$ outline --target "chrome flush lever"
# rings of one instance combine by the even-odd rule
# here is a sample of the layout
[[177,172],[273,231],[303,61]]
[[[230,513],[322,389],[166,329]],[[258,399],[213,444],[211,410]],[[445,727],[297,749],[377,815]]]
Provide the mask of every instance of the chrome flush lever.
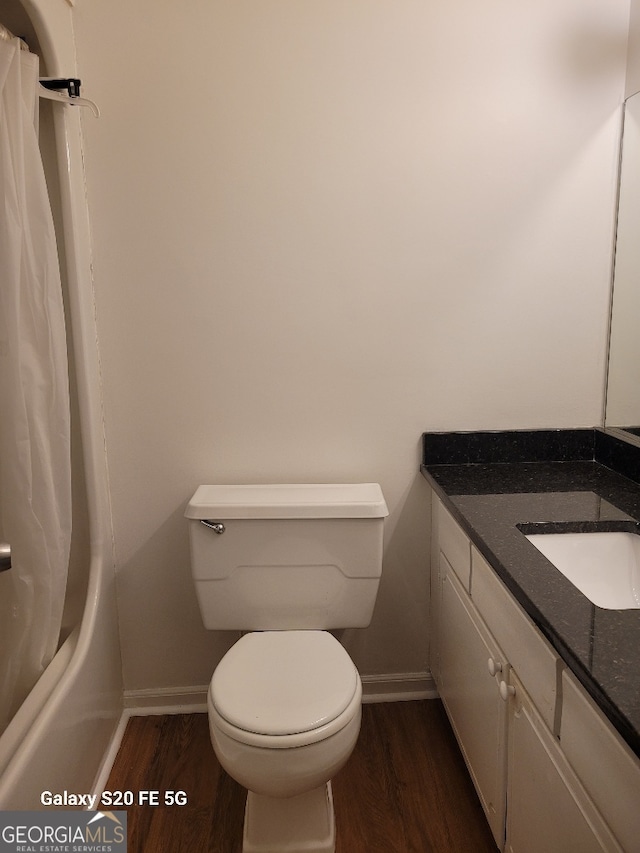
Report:
[[210,520],[201,519],[201,523],[208,528],[213,530],[216,534],[220,535],[225,532],[225,526],[222,522],[218,522]]
[[2,542],[0,545],[0,572],[8,571],[11,567],[11,548],[9,544]]

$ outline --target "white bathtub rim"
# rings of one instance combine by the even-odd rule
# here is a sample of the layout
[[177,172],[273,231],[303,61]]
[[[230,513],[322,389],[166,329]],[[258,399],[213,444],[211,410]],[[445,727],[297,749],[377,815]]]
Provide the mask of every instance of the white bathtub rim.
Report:
[[43,708],[62,677],[70,662],[78,642],[79,628],[75,628],[70,634],[60,648],[49,665],[9,723],[0,737],[0,779]]
[[[71,656],[65,655],[62,664],[66,664],[56,684],[49,690],[45,682],[45,701],[34,714],[30,713],[28,703],[32,694],[21,707],[14,718],[16,732],[24,732],[22,740],[16,744],[14,737],[13,749],[4,767],[0,768],[0,809],[3,808],[4,798],[18,786],[20,777],[34,765],[33,758],[43,739],[47,737],[50,729],[63,704],[69,697],[86,662],[102,597],[99,588],[102,572],[98,558],[93,558],[90,570],[90,580],[86,606],[80,629],[73,631],[66,642],[70,642]],[[25,716],[29,715],[29,726],[25,729],[22,719],[24,709]],[[120,711],[119,707],[115,713],[116,719]],[[32,693],[38,689],[39,681]],[[66,643],[60,648],[65,650]],[[1,739],[7,734],[7,729]]]

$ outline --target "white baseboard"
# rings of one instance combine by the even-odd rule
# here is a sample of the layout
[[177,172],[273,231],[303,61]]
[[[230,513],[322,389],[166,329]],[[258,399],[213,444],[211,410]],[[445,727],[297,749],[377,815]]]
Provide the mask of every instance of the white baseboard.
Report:
[[[142,715],[191,713],[206,713],[208,684],[184,688],[171,688],[132,690],[125,691],[124,697],[125,715],[129,716]],[[418,700],[437,698],[437,691],[431,674],[427,672],[373,675],[362,675],[364,703]]]
[[438,698],[435,683],[429,672],[409,673],[373,675],[362,675],[363,691],[363,703],[389,702],[431,699]]
[[208,684],[190,687],[131,690],[124,692],[124,706],[129,716],[162,714],[207,713],[207,700]]

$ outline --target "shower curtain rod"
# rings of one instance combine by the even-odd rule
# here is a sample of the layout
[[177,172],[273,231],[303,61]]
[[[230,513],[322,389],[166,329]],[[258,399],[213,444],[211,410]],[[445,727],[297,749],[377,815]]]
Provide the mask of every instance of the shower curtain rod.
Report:
[[[39,97],[70,105],[89,107],[97,118],[100,114],[99,109],[94,102],[79,96],[80,92],[81,81],[76,78],[55,78],[41,77],[39,81],[38,93]],[[7,27],[0,23],[0,41],[10,41],[16,38]],[[19,39],[22,50],[29,51],[29,47],[23,39]],[[66,94],[59,90],[66,90]]]
[[[63,103],[69,105],[89,107],[97,119],[100,115],[100,111],[95,103],[85,98],[79,97],[81,80],[76,78],[51,78],[41,77],[39,80],[39,97]],[[63,94],[61,90],[66,90],[67,94]]]

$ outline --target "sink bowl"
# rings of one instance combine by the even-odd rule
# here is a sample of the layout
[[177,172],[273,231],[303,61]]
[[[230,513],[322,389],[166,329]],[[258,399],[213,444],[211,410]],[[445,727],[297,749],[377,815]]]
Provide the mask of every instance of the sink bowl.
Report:
[[526,535],[527,539],[575,586],[594,604],[604,609],[623,609],[640,608],[640,535],[627,532],[588,532],[584,533],[543,533]]

